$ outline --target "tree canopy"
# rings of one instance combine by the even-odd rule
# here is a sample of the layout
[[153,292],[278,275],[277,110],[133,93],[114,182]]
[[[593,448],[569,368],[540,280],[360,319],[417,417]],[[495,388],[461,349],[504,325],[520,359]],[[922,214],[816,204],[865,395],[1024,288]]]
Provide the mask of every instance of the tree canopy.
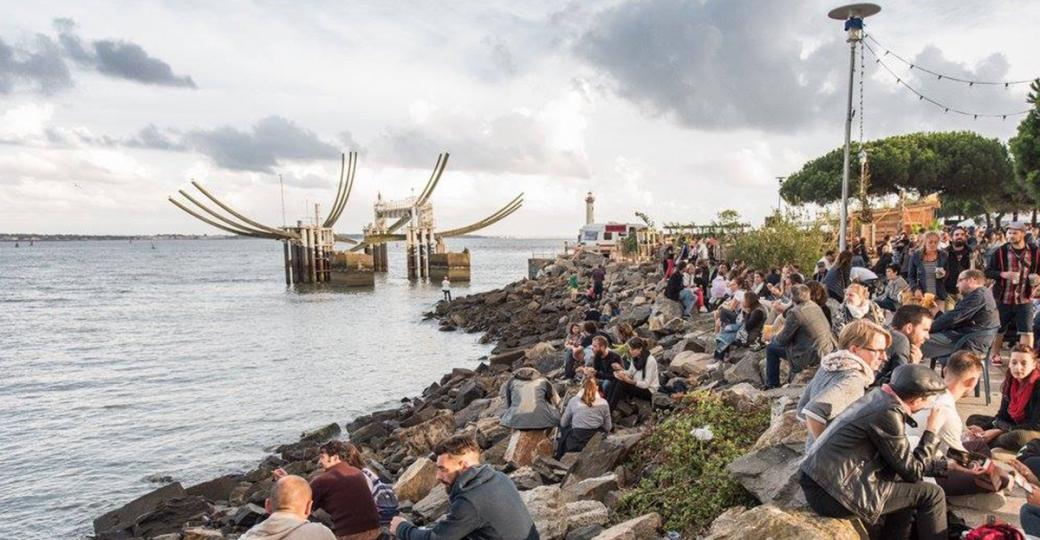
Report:
[[1009,142],[1009,146],[1014,158],[1014,167],[1017,178],[1030,193],[1034,200],[1040,201],[1040,78],[1033,81],[1027,100],[1033,107],[1024,120],[1019,124],[1017,134]]
[[[879,196],[897,194],[902,190],[918,194],[938,192],[946,213],[971,214],[1009,210],[1032,206],[1014,195],[1017,187],[1008,149],[997,139],[988,139],[974,132],[953,132],[914,133],[865,142],[869,167],[868,195]],[[839,200],[841,195],[843,148],[838,148],[805,164],[800,171],[789,176],[780,189],[782,197],[791,204],[817,203],[826,204]],[[860,177],[859,144],[852,143],[849,197],[854,197],[859,189]]]

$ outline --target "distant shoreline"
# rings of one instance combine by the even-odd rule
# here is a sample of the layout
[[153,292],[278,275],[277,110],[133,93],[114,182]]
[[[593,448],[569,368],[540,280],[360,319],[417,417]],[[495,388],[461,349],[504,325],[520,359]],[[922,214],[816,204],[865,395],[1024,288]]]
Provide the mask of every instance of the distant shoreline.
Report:
[[[238,235],[182,234],[128,235],[94,235],[72,234],[44,234],[22,233],[0,233],[0,243],[26,242],[33,241],[45,242],[50,241],[131,241],[170,240],[230,240],[247,239]],[[511,240],[567,240],[568,238],[535,237],[530,238],[507,236],[465,235],[459,238],[491,238]],[[363,235],[345,235],[351,238],[361,239]]]

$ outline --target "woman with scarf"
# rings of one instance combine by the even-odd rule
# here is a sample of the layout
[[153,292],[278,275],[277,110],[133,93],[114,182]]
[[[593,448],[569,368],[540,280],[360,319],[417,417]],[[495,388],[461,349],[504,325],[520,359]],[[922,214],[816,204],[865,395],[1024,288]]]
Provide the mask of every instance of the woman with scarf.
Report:
[[845,326],[855,320],[865,319],[879,325],[884,325],[885,317],[883,309],[870,299],[868,289],[861,284],[853,283],[845,291],[845,300],[832,316],[832,330],[837,336]]
[[1002,401],[996,416],[972,415],[967,419],[968,432],[986,441],[992,447],[1001,448],[1016,452],[1030,441],[1040,437],[1040,384],[1036,384],[1040,377],[1035,354],[1030,347],[1020,344],[1012,350],[1004,383],[1002,387]]
[[650,353],[645,341],[639,337],[633,337],[628,342],[629,354],[632,360],[628,369],[619,369],[614,371],[614,380],[609,385],[607,392],[607,399],[610,409],[613,410],[621,399],[632,397],[648,400],[652,400],[652,395],[660,386],[657,361]]

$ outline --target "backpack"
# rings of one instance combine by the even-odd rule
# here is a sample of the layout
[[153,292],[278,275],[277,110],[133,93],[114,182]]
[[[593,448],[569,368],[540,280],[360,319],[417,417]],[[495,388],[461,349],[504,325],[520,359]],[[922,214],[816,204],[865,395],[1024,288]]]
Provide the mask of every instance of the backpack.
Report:
[[391,486],[385,483],[373,472],[367,469],[361,469],[370,482],[374,502],[378,512],[381,526],[389,524],[393,517],[399,513],[399,503],[396,494]]
[[964,537],[965,540],[1025,540],[1025,536],[1019,530],[1008,524],[992,522],[987,524],[981,525],[968,532]]

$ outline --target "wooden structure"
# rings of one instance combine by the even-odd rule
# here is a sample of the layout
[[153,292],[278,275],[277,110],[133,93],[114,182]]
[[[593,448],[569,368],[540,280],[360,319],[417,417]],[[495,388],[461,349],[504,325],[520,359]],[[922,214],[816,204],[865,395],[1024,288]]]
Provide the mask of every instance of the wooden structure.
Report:
[[935,221],[941,205],[938,194],[932,194],[915,201],[908,202],[902,197],[896,206],[870,210],[870,223],[864,221],[861,210],[851,214],[848,231],[859,231],[861,237],[866,238],[869,247],[876,245],[878,239],[887,236],[896,236],[902,233],[911,233],[917,230],[925,230],[931,227]]

